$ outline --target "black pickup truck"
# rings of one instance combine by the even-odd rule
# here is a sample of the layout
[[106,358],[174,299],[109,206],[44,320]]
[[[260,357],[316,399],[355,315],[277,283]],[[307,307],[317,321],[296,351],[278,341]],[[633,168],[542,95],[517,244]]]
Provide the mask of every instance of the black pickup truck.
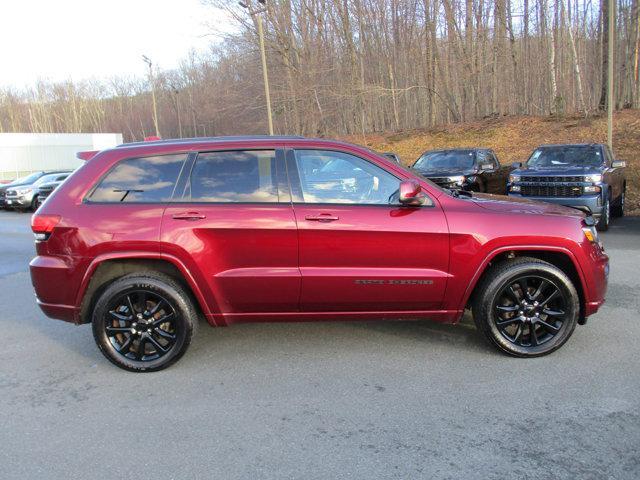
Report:
[[443,188],[506,195],[506,186],[509,169],[501,165],[493,151],[486,148],[457,148],[455,149],[433,150],[423,153],[416,161],[411,168],[438,185]]
[[525,164],[517,163],[511,164],[514,169],[509,176],[508,195],[574,207],[591,213],[598,221],[597,227],[600,231],[608,228],[611,216],[622,216],[624,212],[626,183],[625,170],[626,162],[615,159],[610,148],[603,144],[563,144],[561,145],[544,145],[536,148]]

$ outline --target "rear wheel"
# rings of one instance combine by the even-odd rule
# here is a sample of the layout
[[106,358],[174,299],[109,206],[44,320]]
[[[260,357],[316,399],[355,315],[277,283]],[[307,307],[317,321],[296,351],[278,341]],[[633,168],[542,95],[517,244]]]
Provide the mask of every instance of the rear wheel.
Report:
[[156,272],[147,272],[140,274],[131,274],[114,281],[100,296],[94,309],[92,323],[94,338],[99,348],[106,358],[119,367],[127,370],[140,372],[162,370],[178,360],[186,351],[190,343],[197,320],[197,314],[190,297],[181,285],[170,277]]
[[492,268],[483,279],[478,288],[473,307],[473,316],[477,327],[492,344],[505,353],[520,357],[536,357],[550,353],[559,348],[566,342],[575,329],[579,313],[579,299],[576,289],[566,274],[556,267],[546,262],[533,258],[524,257],[507,261]]

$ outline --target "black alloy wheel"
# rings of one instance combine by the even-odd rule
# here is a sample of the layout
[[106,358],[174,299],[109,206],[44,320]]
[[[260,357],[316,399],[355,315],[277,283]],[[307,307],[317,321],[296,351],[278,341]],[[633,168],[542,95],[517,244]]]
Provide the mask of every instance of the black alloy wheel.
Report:
[[561,347],[573,333],[580,313],[579,298],[575,285],[565,272],[556,266],[540,259],[527,257],[517,257],[499,262],[487,271],[475,289],[472,307],[474,320],[478,329],[488,341],[502,351],[511,355],[522,357],[535,357],[550,353]]
[[156,371],[167,367],[180,358],[188,348],[196,325],[198,316],[190,296],[183,286],[171,277],[158,272],[142,272],[124,276],[111,283],[100,296],[93,311],[93,332],[96,343],[105,357],[120,368],[133,371]]
[[494,304],[495,322],[497,328],[504,338],[510,342],[521,347],[536,347],[550,341],[561,330],[566,314],[568,300],[558,287],[551,281],[539,276],[522,276],[507,283],[498,295]]
[[154,292],[143,290],[134,290],[115,298],[112,302],[106,313],[108,317],[104,323],[105,332],[111,344],[117,353],[129,359],[143,362],[157,359],[165,355],[174,347],[176,340],[176,313],[174,307],[164,298]]

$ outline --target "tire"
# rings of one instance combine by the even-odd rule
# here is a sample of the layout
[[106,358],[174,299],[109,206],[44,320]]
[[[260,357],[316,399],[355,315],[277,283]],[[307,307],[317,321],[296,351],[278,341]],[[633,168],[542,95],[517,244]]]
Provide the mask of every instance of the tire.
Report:
[[615,217],[624,217],[625,199],[626,186],[624,186],[621,194],[620,197],[618,204],[612,208],[612,215]]
[[609,227],[611,214],[611,200],[609,194],[605,199],[605,201],[602,209],[602,213],[596,227],[598,231],[607,231]]
[[149,372],[161,370],[176,362],[187,350],[197,325],[198,315],[190,296],[180,284],[170,277],[158,272],[151,271],[126,275],[116,280],[108,286],[100,296],[93,311],[92,324],[94,338],[98,347],[105,357],[115,365],[123,369],[136,372]]
[[33,198],[30,205],[25,211],[29,211],[34,212],[37,210],[38,206],[38,197],[37,195],[33,197]]
[[[478,329],[490,343],[503,352],[516,357],[536,357],[546,355],[560,348],[571,336],[576,326],[580,310],[578,294],[574,285],[564,272],[550,263],[535,258],[521,257],[500,263],[492,267],[484,276],[477,288],[472,308],[474,321]],[[505,293],[509,287],[517,284],[520,288],[512,288],[514,295]],[[522,306],[522,299],[530,306]],[[541,287],[544,281],[547,286]],[[555,297],[551,294],[556,291]],[[543,313],[550,312],[555,315]],[[548,297],[553,297],[545,302]]]

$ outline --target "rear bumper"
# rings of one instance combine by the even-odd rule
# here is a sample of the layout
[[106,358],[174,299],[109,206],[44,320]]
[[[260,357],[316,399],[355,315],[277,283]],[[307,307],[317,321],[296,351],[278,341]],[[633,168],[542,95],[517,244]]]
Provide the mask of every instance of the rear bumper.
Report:
[[602,213],[602,207],[601,195],[596,195],[576,197],[541,197],[525,196],[510,192],[507,195],[514,197],[543,202],[551,203],[571,207],[586,207],[590,209],[594,217],[599,218]]
[[58,257],[41,255],[32,259],[29,265],[31,278],[38,305],[46,316],[52,318],[74,323],[79,323],[79,308],[73,305],[76,291],[73,287],[72,274],[72,266],[65,262],[64,257]]

